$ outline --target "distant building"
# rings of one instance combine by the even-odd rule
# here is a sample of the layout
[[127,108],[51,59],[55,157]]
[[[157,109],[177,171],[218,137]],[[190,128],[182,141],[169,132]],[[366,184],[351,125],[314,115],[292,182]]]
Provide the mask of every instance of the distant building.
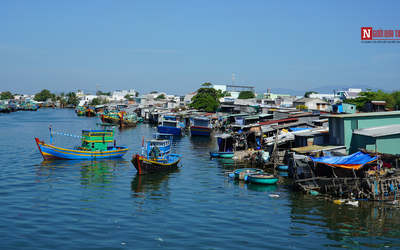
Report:
[[299,105],[303,105],[308,107],[308,109],[313,110],[317,110],[326,111],[330,105],[327,101],[322,100],[318,98],[307,98],[306,97],[293,101],[293,107],[297,107]]
[[125,101],[126,98],[124,97],[127,95],[133,96],[133,98],[136,94],[135,90],[134,89],[130,89],[128,90],[118,90],[111,92],[111,96],[112,100],[117,101]]
[[369,101],[364,104],[364,112],[378,112],[385,111],[385,109],[387,105],[385,101]]
[[86,96],[79,97],[79,106],[87,105],[90,104],[90,103],[93,99],[99,97],[95,95],[84,95]]
[[231,97],[236,99],[239,96],[240,92],[245,91],[253,91],[254,93],[254,87],[245,86],[229,85],[213,85],[213,88],[219,90],[220,90],[223,92],[227,91],[227,92],[231,94]]
[[361,91],[362,93],[362,89],[348,88],[346,88],[342,90],[333,90],[334,94],[335,103],[338,99],[340,100],[351,99],[352,99],[356,98]]

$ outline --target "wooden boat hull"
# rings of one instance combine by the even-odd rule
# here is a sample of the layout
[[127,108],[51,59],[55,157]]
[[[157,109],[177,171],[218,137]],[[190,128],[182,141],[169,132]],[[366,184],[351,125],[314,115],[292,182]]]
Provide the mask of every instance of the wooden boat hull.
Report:
[[248,176],[248,180],[252,183],[260,184],[264,184],[269,185],[276,184],[279,179],[279,177],[274,175],[266,174],[252,174]]
[[150,159],[147,159],[138,155],[133,156],[132,160],[131,161],[134,166],[140,175],[162,172],[176,168],[181,158],[181,156],[176,154],[170,154],[169,157],[170,157],[170,161],[165,163],[159,161],[155,161]]
[[212,157],[225,158],[232,158],[234,156],[234,152],[224,152],[212,151],[214,152],[210,152],[210,156]]
[[192,126],[190,127],[191,135],[194,136],[210,136],[212,129],[213,128],[207,127],[196,126]]
[[71,160],[82,159],[88,160],[99,159],[107,159],[111,158],[122,157],[130,148],[123,146],[109,147],[109,150],[103,151],[91,151],[71,149],[67,149],[53,146],[45,143],[37,138],[35,138],[38,147],[45,161],[46,160],[50,160],[67,159]]

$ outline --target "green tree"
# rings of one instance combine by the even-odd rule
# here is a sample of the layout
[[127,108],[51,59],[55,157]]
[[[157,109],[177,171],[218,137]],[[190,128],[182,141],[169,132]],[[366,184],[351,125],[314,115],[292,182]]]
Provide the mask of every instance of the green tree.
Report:
[[36,94],[35,95],[34,100],[39,101],[45,101],[49,98],[56,100],[55,99],[56,95],[49,92],[51,91],[47,89],[43,89],[42,91]]
[[165,95],[163,94],[161,94],[159,95],[154,99],[166,99]]
[[307,91],[306,93],[305,91],[304,97],[309,98],[310,96],[310,94],[319,94],[317,92],[313,91]]
[[218,93],[216,89],[212,88],[202,88],[198,89],[197,93],[192,99],[192,103],[188,104],[189,108],[193,108],[198,110],[207,111],[213,111],[217,110],[218,106],[219,106]]
[[70,92],[65,96],[68,98],[67,103],[67,105],[71,104],[75,106],[77,106],[79,103],[79,99],[77,97],[75,92]]
[[102,104],[99,98],[95,98],[91,100],[93,101],[89,102],[91,103],[89,104],[93,106]]
[[238,97],[238,99],[251,99],[255,98],[255,95],[253,91],[244,91],[240,92],[240,93]]
[[212,85],[212,84],[208,82],[205,83],[200,86],[207,87],[213,86]]
[[135,97],[139,97],[139,92],[135,92]]
[[222,92],[222,90],[220,89],[217,90],[218,96],[218,98],[227,97],[227,96],[231,96],[231,93],[230,93],[226,91]]
[[394,100],[394,103],[393,107],[395,110],[399,110],[400,108],[400,91],[398,90],[396,90],[392,92],[392,96]]
[[352,103],[356,104],[356,109],[360,111],[364,111],[364,104],[371,101],[385,101],[387,105],[388,108],[395,108],[396,102],[396,98],[397,94],[395,92],[389,93],[385,92],[381,90],[375,91],[371,91],[371,89],[367,89],[367,91],[363,91],[359,93],[357,97],[353,99],[346,99],[342,102],[347,103]]
[[105,92],[99,91],[95,94],[99,96],[101,95],[108,96],[112,95],[111,94],[111,92]]
[[2,100],[9,99],[13,99],[14,97],[11,93],[10,91],[4,91],[6,92],[2,92],[1,95],[0,99]]
[[126,99],[130,101],[133,101],[134,100],[131,95],[127,94],[123,97]]

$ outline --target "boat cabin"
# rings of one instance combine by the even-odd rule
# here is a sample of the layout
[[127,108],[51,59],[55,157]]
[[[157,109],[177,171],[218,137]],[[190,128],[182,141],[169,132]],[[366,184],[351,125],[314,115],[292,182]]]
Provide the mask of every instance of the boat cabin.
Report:
[[105,128],[104,130],[95,129],[97,130],[82,130],[82,147],[84,150],[93,151],[103,151],[107,150],[108,146],[108,143],[113,142],[114,128],[112,129],[107,129],[107,126],[112,126],[108,124],[104,124],[99,123],[98,125],[102,125],[106,127]]

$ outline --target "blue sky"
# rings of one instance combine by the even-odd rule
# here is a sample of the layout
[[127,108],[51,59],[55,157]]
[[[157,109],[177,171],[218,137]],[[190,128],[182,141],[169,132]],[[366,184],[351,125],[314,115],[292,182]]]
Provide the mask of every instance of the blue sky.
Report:
[[400,30],[399,1],[237,1],[169,1],[101,1],[38,1],[0,1],[0,91],[9,91],[13,93],[34,94],[45,88],[55,91],[96,90],[96,83],[103,92],[119,89],[134,89],[141,93],[156,91],[171,94],[184,94],[195,91],[205,82],[216,84],[232,84],[232,74],[235,74],[235,85],[254,86],[257,92],[275,88],[287,88],[301,91],[327,85],[366,85],[390,91],[400,89],[400,43],[390,44],[361,44],[361,27]]

